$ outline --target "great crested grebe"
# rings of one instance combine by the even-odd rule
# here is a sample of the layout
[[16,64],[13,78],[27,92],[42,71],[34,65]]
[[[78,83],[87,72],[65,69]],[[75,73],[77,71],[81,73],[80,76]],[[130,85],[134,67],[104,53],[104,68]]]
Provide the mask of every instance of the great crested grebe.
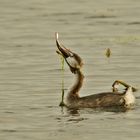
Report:
[[89,95],[90,96],[81,97],[79,96],[79,92],[81,88],[83,83],[84,77],[83,73],[81,71],[83,64],[81,57],[75,53],[71,51],[59,43],[58,37],[58,33],[55,33],[56,44],[58,48],[59,52],[58,50],[57,53],[61,54],[64,58],[66,62],[69,67],[71,72],[76,76],[76,81],[74,85],[73,85],[71,89],[68,93],[67,97],[66,106],[69,108],[94,108],[103,107],[101,108],[108,107],[118,107],[129,108],[133,105],[135,104],[135,97],[132,92],[136,90],[132,87],[122,83],[121,81],[120,83],[122,84],[126,87],[126,90],[122,93],[117,91],[117,86],[119,83],[119,82],[120,81],[115,81],[113,85],[113,91],[111,92],[105,92],[97,94]]

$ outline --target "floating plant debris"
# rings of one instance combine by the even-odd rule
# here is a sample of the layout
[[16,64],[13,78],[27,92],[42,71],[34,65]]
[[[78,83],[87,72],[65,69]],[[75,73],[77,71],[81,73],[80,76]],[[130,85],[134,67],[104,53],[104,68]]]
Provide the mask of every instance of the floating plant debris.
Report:
[[[62,80],[62,92],[61,101],[59,105],[59,106],[63,107],[61,106],[65,106],[64,99],[64,58],[62,53],[58,50],[56,50],[56,53],[60,55],[61,59],[61,68],[63,73],[62,74],[63,79]],[[55,33],[56,44],[59,50],[59,44],[58,37],[58,33]]]
[[107,48],[106,52],[106,56],[109,58],[111,56],[111,52],[110,48]]

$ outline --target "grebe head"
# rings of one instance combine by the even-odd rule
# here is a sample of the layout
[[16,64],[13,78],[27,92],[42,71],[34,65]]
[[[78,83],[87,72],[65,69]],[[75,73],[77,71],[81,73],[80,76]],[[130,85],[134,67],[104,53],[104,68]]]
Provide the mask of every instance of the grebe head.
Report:
[[83,64],[81,57],[75,53],[71,51],[65,47],[61,44],[59,43],[58,38],[58,33],[56,33],[55,36],[56,40],[56,44],[59,50],[59,51],[56,52],[60,54],[64,57],[64,58],[70,69],[73,74],[74,72],[74,74],[82,68]]

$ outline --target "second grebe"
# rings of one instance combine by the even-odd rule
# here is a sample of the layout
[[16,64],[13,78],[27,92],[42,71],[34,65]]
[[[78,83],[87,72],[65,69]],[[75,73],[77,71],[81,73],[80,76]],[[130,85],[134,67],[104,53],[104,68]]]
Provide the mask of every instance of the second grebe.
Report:
[[118,88],[116,88],[119,82],[117,81],[115,81],[113,85],[114,89],[114,91],[112,92],[105,92],[97,94],[89,95],[90,96],[81,97],[79,96],[79,92],[81,88],[83,83],[84,77],[83,73],[81,71],[83,64],[81,57],[75,53],[71,51],[59,43],[58,37],[58,33],[56,33],[55,36],[56,40],[56,44],[60,52],[56,51],[63,56],[71,71],[76,77],[76,81],[69,92],[68,91],[66,106],[69,108],[87,108],[110,107],[118,107],[129,108],[133,105],[135,104],[135,97],[133,94],[134,88],[130,86],[124,85],[126,88],[125,92],[121,93],[116,90]]

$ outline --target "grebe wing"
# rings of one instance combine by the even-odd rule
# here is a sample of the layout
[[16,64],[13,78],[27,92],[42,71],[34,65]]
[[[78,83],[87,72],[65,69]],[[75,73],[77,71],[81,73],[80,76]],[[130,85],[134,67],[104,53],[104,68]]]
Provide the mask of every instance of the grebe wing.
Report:
[[119,106],[124,105],[125,101],[124,102],[123,95],[125,94],[121,93],[107,92],[102,92],[104,93],[95,94],[83,97],[80,98],[81,103],[84,102],[82,103],[86,103],[90,105],[91,106],[95,106],[99,107],[101,106],[105,107],[110,106]]

